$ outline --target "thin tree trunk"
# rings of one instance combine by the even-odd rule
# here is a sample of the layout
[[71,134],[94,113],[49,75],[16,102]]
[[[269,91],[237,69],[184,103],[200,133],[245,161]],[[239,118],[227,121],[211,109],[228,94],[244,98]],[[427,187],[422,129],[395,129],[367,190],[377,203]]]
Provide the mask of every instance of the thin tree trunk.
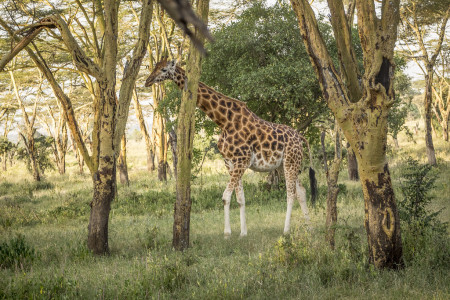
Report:
[[178,161],[177,152],[177,137],[176,132],[172,129],[169,133],[169,141],[168,141],[171,146],[172,153],[173,167],[173,173],[175,177],[176,180],[177,178],[177,165]]
[[347,148],[348,172],[349,180],[355,181],[359,181],[358,166],[356,156],[349,143],[347,141]]
[[120,182],[121,184],[129,186],[129,181],[127,165],[126,155],[126,138],[125,133],[122,137],[121,142],[121,149],[120,154],[118,160],[118,165]]
[[139,102],[138,96],[135,89],[134,88],[133,95],[133,100],[136,116],[138,120],[141,132],[144,138],[146,146],[147,160],[147,168],[148,172],[151,172],[155,170],[154,153],[154,147],[148,132],[142,110],[142,108]]
[[432,165],[436,165],[436,159],[435,152],[432,135],[432,126],[431,122],[432,116],[432,91],[433,73],[434,71],[432,66],[428,66],[425,77],[426,86],[425,89],[424,103],[425,125],[425,133],[426,151],[428,160],[428,164]]
[[[197,97],[197,92],[201,69],[201,55],[191,41],[190,48],[190,53],[187,65],[186,76],[187,74],[187,90],[183,91],[182,101],[178,118],[177,139],[178,137],[177,148],[178,159],[177,174],[177,181],[176,185],[177,197],[174,210],[173,241],[172,244],[176,250],[183,250],[189,247],[190,221],[191,200],[190,187],[192,159],[193,141],[195,130],[195,112]],[[197,13],[207,25],[209,6],[209,0],[199,0],[197,4]],[[199,36],[197,30],[195,36]],[[202,41],[205,39],[200,37]]]
[[327,201],[326,224],[325,222],[326,230],[326,234],[325,238],[331,249],[334,250],[335,248],[335,235],[337,220],[337,198],[339,190],[337,183],[339,174],[340,167],[342,159],[341,150],[341,140],[338,127],[336,123],[335,155],[334,159],[332,162],[329,169],[327,166],[327,161],[324,141],[325,135],[325,131],[322,132],[321,138],[322,148],[324,159],[328,189],[327,194]]

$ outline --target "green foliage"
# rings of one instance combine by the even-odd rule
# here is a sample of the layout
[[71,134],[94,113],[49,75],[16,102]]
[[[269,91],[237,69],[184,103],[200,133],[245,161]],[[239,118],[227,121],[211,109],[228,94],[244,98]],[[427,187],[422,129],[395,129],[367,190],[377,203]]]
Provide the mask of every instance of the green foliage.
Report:
[[[403,197],[398,203],[400,218],[402,222],[402,235],[405,261],[408,263],[423,263],[425,253],[436,252],[436,247],[445,248],[448,243],[447,228],[447,223],[442,223],[438,217],[442,210],[432,211],[428,208],[433,198],[429,192],[435,187],[436,175],[429,164],[419,164],[419,162],[410,157],[406,160],[404,169],[401,175],[401,189]],[[432,259],[426,259],[427,264],[445,264],[450,267],[450,252],[448,249],[444,251],[437,251]],[[445,253],[444,257],[441,253]]]
[[[219,29],[215,33],[215,42],[209,45],[209,56],[204,59],[202,67],[202,80],[226,95],[246,102],[249,108],[259,116],[269,121],[291,125],[297,128],[306,127],[312,121],[327,113],[326,105],[322,99],[321,91],[303,44],[299,31],[296,18],[290,6],[279,3],[272,7],[266,7],[259,2],[255,2],[253,6],[243,12],[236,21]],[[320,24],[326,29],[324,35],[327,45],[333,44],[330,27]]]
[[397,67],[395,77],[394,88],[396,92],[394,102],[391,108],[390,108],[387,121],[388,121],[388,133],[395,139],[397,139],[398,135],[401,131],[405,131],[408,137],[412,139],[412,134],[408,128],[408,127],[404,125],[409,114],[409,113],[413,111],[413,106],[411,103],[413,95],[411,85],[411,79],[408,75],[403,72],[406,66],[406,61],[403,57],[395,56],[396,66]]
[[[53,137],[40,136],[35,138],[35,147],[36,153],[35,153],[38,166],[41,173],[45,173],[46,170],[51,170],[55,168],[50,157],[54,141]],[[30,172],[32,171],[31,166],[31,161],[26,148],[19,146],[17,153],[17,158],[20,160],[24,160],[27,166],[28,171]]]
[[0,137],[0,155],[10,152],[14,148],[14,144],[8,140],[8,139],[4,137]]
[[16,268],[25,269],[29,267],[36,258],[37,256],[35,249],[27,244],[23,235],[18,235],[7,242],[3,242],[0,246],[0,268],[10,268],[14,267]]
[[403,197],[399,202],[399,211],[401,219],[410,227],[414,228],[414,230],[420,235],[423,228],[432,228],[439,231],[445,228],[438,218],[440,211],[434,212],[430,212],[428,207],[433,198],[430,194],[430,192],[435,186],[437,175],[432,172],[432,167],[428,164],[422,164],[410,157],[406,160],[404,169],[401,175],[401,189]]

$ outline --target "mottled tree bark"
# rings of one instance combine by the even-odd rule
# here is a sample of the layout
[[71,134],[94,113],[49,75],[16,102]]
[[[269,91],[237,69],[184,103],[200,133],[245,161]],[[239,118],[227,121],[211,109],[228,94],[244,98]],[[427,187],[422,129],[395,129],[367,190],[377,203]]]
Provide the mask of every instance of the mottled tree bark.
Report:
[[[191,201],[190,188],[193,142],[195,130],[195,112],[197,97],[197,92],[201,69],[201,53],[196,49],[194,44],[191,41],[190,48],[190,53],[188,58],[186,71],[187,81],[187,89],[183,91],[182,101],[178,117],[177,138],[178,138],[177,145],[178,162],[177,171],[177,181],[176,185],[177,195],[174,211],[173,238],[172,246],[177,250],[183,250],[189,247]],[[209,7],[209,0],[199,0],[197,4],[197,13],[207,25]],[[200,36],[196,29],[196,35],[202,42],[205,38]]]

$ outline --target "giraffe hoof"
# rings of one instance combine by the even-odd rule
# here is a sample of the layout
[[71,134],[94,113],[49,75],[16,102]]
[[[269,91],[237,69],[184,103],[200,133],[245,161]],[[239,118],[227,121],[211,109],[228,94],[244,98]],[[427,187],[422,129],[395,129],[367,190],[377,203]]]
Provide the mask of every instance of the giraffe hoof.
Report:
[[247,235],[247,233],[241,233],[240,236],[240,238],[245,238]]
[[228,240],[229,239],[231,238],[231,233],[224,233],[224,239]]

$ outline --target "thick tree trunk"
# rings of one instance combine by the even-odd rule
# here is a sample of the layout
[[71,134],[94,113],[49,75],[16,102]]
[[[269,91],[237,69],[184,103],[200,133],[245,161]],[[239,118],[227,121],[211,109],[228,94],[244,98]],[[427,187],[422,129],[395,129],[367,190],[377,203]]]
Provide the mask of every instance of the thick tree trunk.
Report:
[[115,173],[115,164],[109,162],[106,164],[101,166],[97,172],[93,176],[94,191],[92,203],[90,204],[91,210],[88,229],[88,248],[95,254],[109,254],[108,237],[108,230],[109,214],[112,202],[115,196],[115,180],[116,182]]
[[129,181],[127,165],[126,155],[126,138],[125,133],[122,137],[121,142],[121,149],[117,164],[118,164],[120,182],[121,184],[129,186]]
[[355,181],[359,181],[358,166],[356,156],[354,152],[351,148],[349,143],[347,143],[347,157],[348,163],[347,168],[348,166],[348,172],[349,180]]
[[402,255],[402,248],[400,230],[400,223],[388,167],[387,163],[383,166],[369,166],[360,168],[361,183],[362,183],[365,201],[365,228],[367,233],[369,250],[369,262],[376,267],[391,268],[399,268],[403,266]]
[[[178,156],[177,179],[176,187],[177,195],[174,211],[173,238],[172,246],[177,250],[183,250],[189,247],[190,221],[191,200],[190,193],[190,187],[192,159],[193,141],[195,130],[195,110],[196,106],[198,85],[201,69],[201,55],[191,41],[190,48],[190,53],[187,65],[186,76],[187,74],[187,90],[183,91],[182,101],[178,118],[177,139],[177,152]],[[207,25],[209,6],[209,0],[199,0],[197,6],[197,13]],[[205,39],[201,37],[202,42]],[[195,35],[198,36],[197,30]]]
[[425,90],[424,102],[425,126],[425,133],[426,151],[428,160],[428,164],[432,165],[436,165],[436,158],[432,135],[432,126],[431,122],[432,116],[432,93],[433,71],[434,73],[433,67],[428,65],[425,78],[426,85]]

